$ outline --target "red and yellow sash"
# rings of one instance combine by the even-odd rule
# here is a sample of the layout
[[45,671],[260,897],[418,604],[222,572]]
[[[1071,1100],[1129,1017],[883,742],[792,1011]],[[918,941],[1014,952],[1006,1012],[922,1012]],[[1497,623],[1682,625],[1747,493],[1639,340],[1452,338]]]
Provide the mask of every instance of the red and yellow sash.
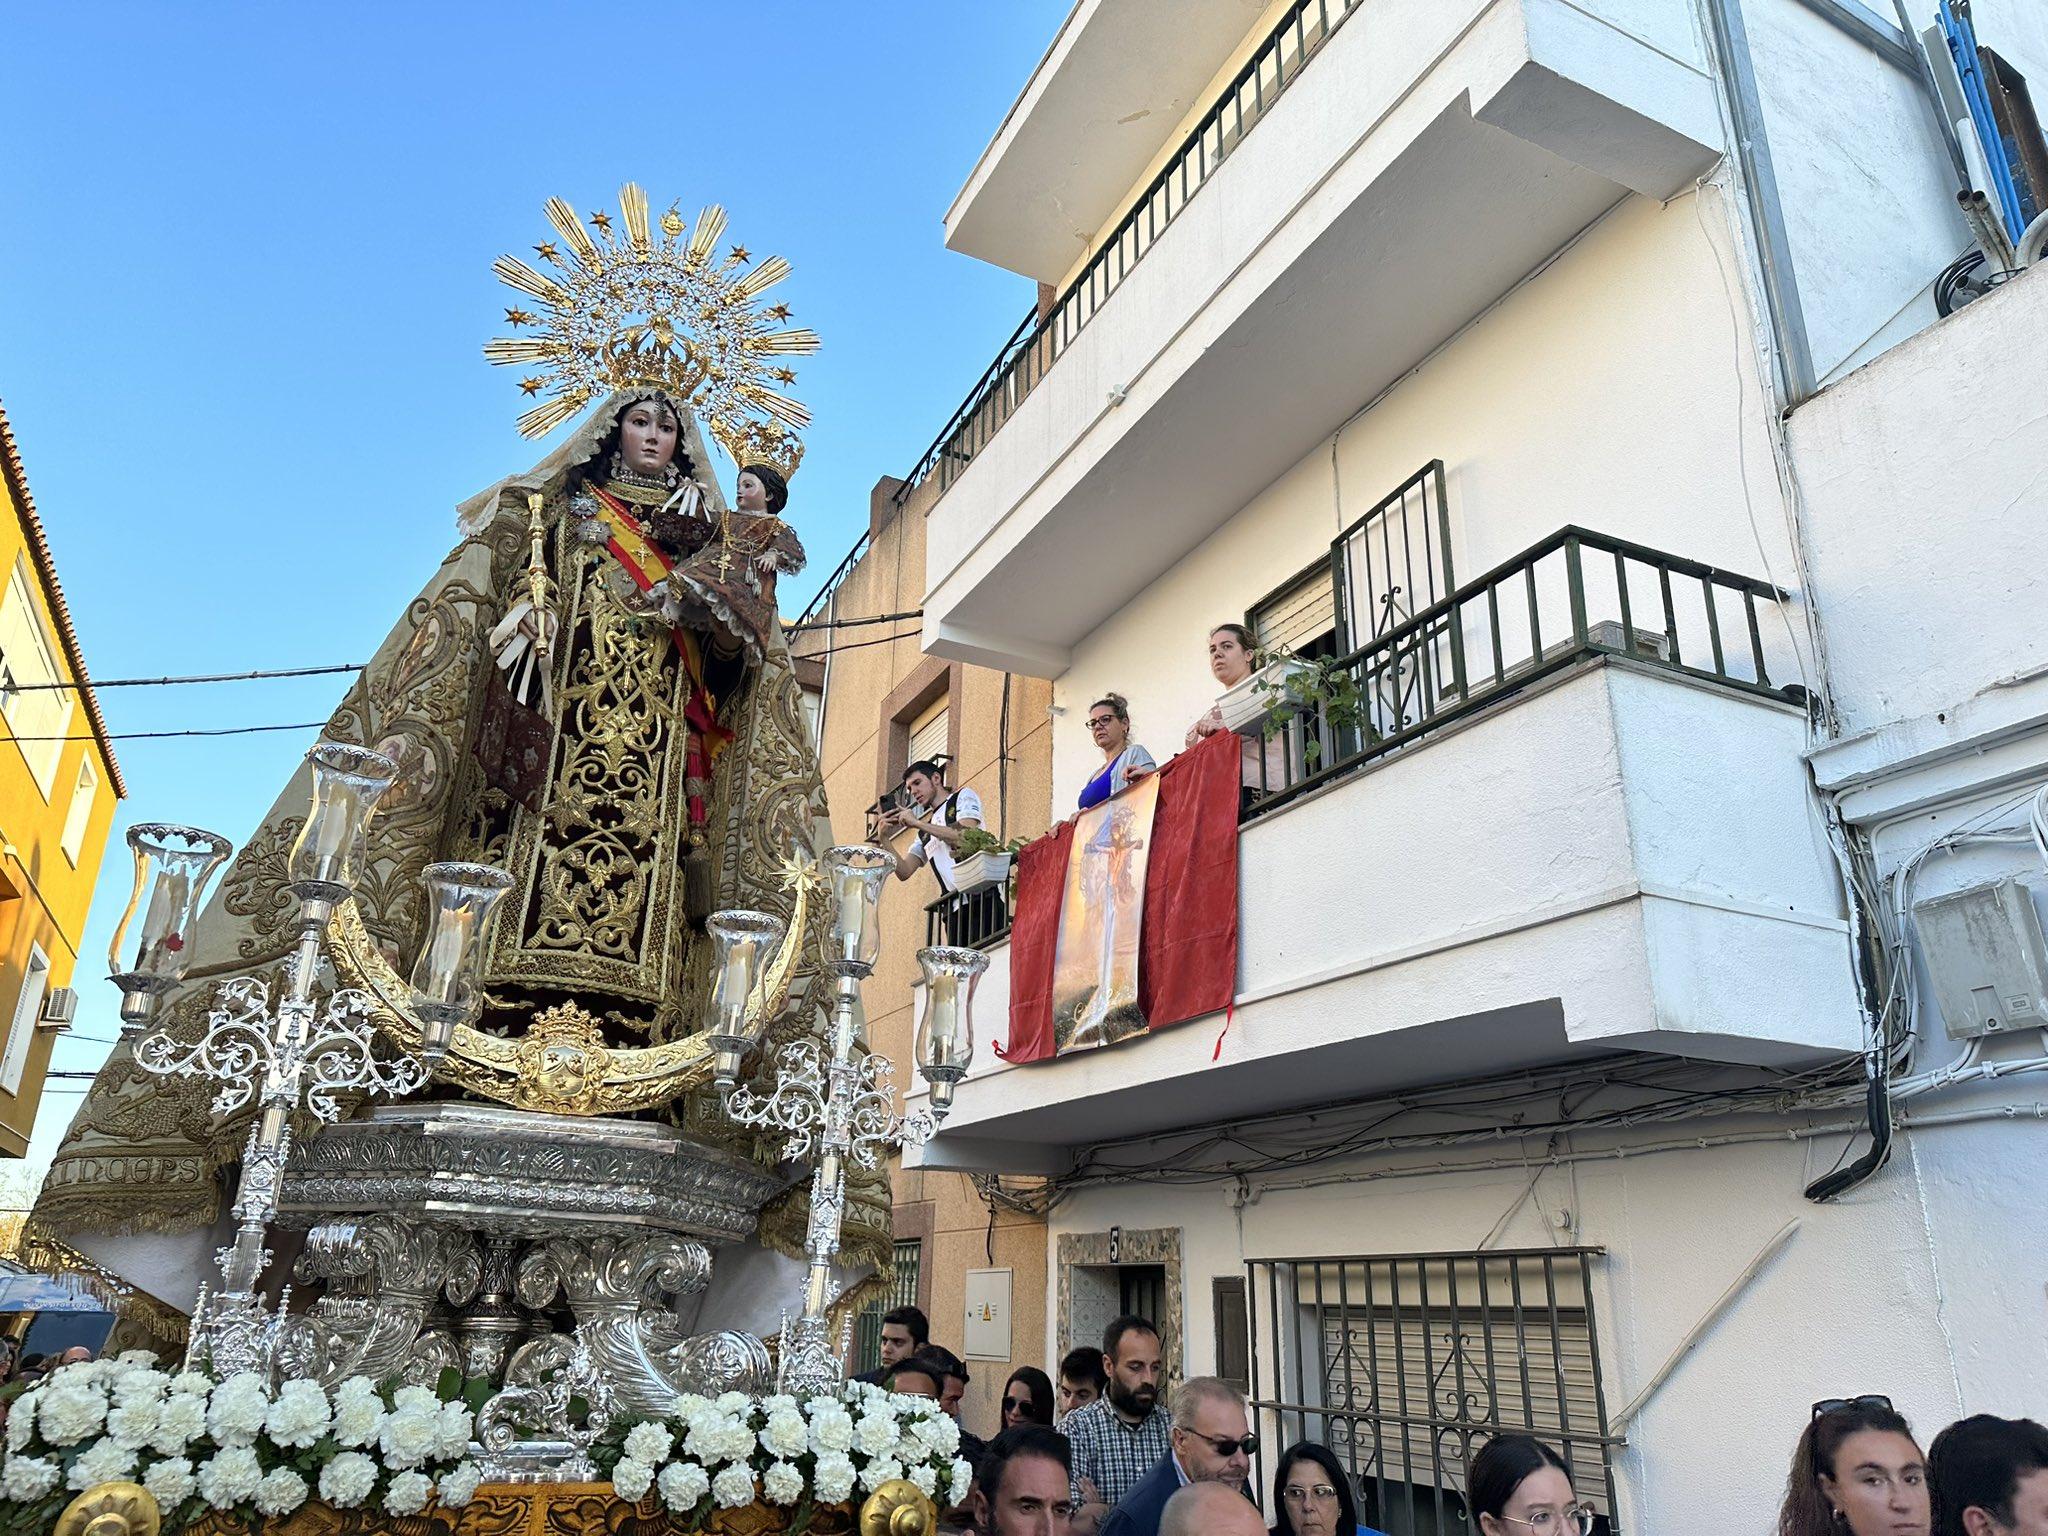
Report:
[[[686,721],[702,746],[702,762],[686,764],[686,776],[693,781],[689,798],[691,823],[701,825],[706,816],[702,795],[708,791],[710,772],[734,735],[716,719],[718,703],[705,682],[701,648],[695,635],[679,626],[672,629],[672,637],[693,685],[685,713]],[[626,505],[601,487],[589,485],[599,509],[597,519],[607,532],[606,548],[641,591],[648,592],[667,579],[675,563],[660,549]]]

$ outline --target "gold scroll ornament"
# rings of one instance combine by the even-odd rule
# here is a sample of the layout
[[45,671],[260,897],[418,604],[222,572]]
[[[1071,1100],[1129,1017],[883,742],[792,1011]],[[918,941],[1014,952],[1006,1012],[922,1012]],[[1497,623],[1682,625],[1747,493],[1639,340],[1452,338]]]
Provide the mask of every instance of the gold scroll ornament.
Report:
[[[594,1017],[572,1002],[539,1011],[522,1037],[504,1038],[458,1024],[446,1056],[432,1066],[433,1075],[479,1097],[533,1111],[580,1116],[617,1115],[668,1103],[709,1079],[714,1067],[712,1046],[702,1034],[656,1046],[627,1048],[607,1044]],[[370,1016],[403,1050],[420,1055],[425,1029],[410,1007],[410,988],[369,935],[353,898],[337,906],[329,930],[331,956],[342,985],[366,991],[372,1001]],[[748,996],[748,1020],[765,1026],[783,1011],[799,960],[812,896],[823,884],[815,866],[793,856],[783,864],[783,886],[796,894],[782,942]]]

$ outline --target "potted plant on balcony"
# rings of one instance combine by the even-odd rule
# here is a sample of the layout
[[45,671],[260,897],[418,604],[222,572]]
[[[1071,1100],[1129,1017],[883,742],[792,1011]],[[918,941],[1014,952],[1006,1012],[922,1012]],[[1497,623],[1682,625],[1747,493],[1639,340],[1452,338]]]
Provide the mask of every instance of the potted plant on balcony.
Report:
[[1272,720],[1276,711],[1290,696],[1290,680],[1314,670],[1315,664],[1293,656],[1285,651],[1260,649],[1254,653],[1255,669],[1245,679],[1225,690],[1217,702],[1223,726],[1242,735],[1255,733]]
[[953,873],[954,891],[964,893],[1000,885],[1008,881],[1016,853],[1023,847],[1023,840],[1015,838],[1006,843],[980,827],[964,828],[956,846]]
[[1382,737],[1372,717],[1372,699],[1354,669],[1330,658],[1304,659],[1282,654],[1237,687],[1253,687],[1261,702],[1250,718],[1260,721],[1259,732],[1266,741],[1285,733],[1298,718],[1305,724],[1299,750],[1306,770],[1318,768],[1323,752],[1322,731],[1315,728],[1318,723],[1338,739],[1340,756],[1347,750],[1342,744],[1347,738],[1361,747],[1377,743]]

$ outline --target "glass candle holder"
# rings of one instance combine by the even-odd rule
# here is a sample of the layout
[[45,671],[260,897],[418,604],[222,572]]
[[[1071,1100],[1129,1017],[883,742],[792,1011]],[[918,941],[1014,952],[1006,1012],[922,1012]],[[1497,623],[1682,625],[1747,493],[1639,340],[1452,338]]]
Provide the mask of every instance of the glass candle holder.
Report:
[[322,742],[307,754],[315,775],[309,816],[288,854],[288,887],[298,899],[336,903],[350,895],[361,871],[363,833],[373,808],[398,777],[398,765],[387,756],[359,746]]
[[955,1085],[964,1078],[973,1058],[971,1000],[979,978],[988,969],[989,957],[979,950],[954,947],[926,947],[916,953],[927,996],[915,1046],[918,1069],[929,1083],[933,1113],[943,1116],[952,1106]]
[[825,860],[830,894],[833,932],[830,952],[835,972],[864,978],[871,972],[880,952],[879,904],[882,884],[896,867],[893,853],[874,845],[842,845],[831,848]]
[[422,1054],[430,1062],[445,1057],[457,1026],[475,1021],[484,1000],[476,979],[490,918],[513,882],[510,873],[492,866],[460,861],[429,864],[421,874],[429,901],[429,924],[410,976],[413,1008],[424,1024]]
[[[184,977],[191,960],[190,937],[210,879],[230,854],[230,843],[214,833],[176,824],[145,823],[132,826],[125,837],[135,856],[135,885],[129,906],[121,919],[109,947],[110,978],[122,992],[121,1017],[124,1036],[141,1031],[157,999]],[[128,926],[138,909],[143,913],[132,961],[124,964],[121,951]]]
[[721,1091],[734,1087],[745,1053],[756,1043],[767,1022],[766,1016],[748,1017],[748,1001],[768,960],[784,936],[786,925],[780,917],[762,912],[734,909],[715,912],[707,919],[706,928],[715,945],[710,1037],[715,1054],[716,1082]]

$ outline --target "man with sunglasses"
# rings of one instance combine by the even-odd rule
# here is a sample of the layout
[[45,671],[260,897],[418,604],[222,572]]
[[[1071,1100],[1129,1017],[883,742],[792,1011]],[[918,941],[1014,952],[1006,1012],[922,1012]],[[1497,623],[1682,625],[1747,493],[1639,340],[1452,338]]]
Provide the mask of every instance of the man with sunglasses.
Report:
[[1213,1482],[1246,1497],[1245,1482],[1258,1438],[1250,1432],[1245,1399],[1236,1388],[1216,1377],[1198,1377],[1176,1388],[1169,1453],[1122,1499],[1101,1526],[1101,1536],[1159,1536],[1166,1505],[1184,1486]]

